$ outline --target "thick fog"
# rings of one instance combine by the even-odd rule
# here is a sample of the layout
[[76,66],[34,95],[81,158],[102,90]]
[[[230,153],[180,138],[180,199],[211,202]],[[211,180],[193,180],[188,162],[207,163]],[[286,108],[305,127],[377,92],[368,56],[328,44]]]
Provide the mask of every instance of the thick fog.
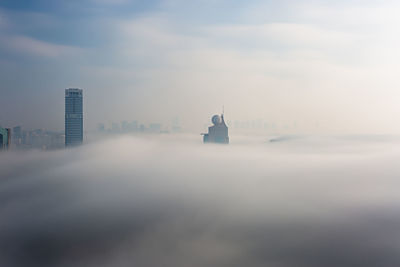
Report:
[[385,136],[343,136],[339,137],[293,136],[274,138],[272,143],[267,138],[235,137],[231,145],[204,145],[199,141],[200,137],[174,137],[140,138],[127,136],[86,145],[79,148],[49,152],[32,151],[0,153],[0,266],[14,267],[92,267],[159,266],[172,267],[235,266],[290,267],[371,266],[388,267],[400,265],[400,148],[400,138]]

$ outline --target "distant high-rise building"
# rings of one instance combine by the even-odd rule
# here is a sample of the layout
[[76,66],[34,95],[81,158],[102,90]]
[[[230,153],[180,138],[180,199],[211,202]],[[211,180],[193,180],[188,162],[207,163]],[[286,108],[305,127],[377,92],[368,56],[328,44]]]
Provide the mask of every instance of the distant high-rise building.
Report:
[[172,121],[172,127],[171,125],[172,132],[176,133],[181,132],[180,122],[178,117],[175,117]]
[[120,128],[118,123],[113,122],[111,128],[113,133],[119,133],[120,132]]
[[13,144],[18,145],[20,145],[22,141],[22,130],[21,126],[17,126],[13,128],[12,133]]
[[149,132],[154,133],[160,133],[161,131],[161,129],[162,125],[158,123],[151,123],[149,126]]
[[125,133],[129,132],[129,123],[126,121],[122,121],[121,124],[121,129],[123,133]]
[[136,121],[132,121],[129,125],[129,131],[132,132],[137,132],[138,130],[138,122]]
[[11,141],[11,129],[7,128],[4,128],[0,127],[0,150],[4,149],[8,149]]
[[214,143],[229,144],[228,128],[225,123],[224,119],[224,115],[223,114],[220,116],[215,114],[212,118],[212,123],[215,125],[208,127],[208,133],[206,134],[202,134],[204,135],[203,139],[204,143],[208,143],[210,142]]
[[81,89],[74,88],[65,89],[65,146],[71,146],[80,145],[83,141],[83,97]]
[[98,123],[97,130],[98,128],[98,132],[103,133],[105,132],[105,127],[104,123]]
[[22,133],[22,129],[21,126],[17,126],[13,128],[13,137],[17,138],[21,138]]

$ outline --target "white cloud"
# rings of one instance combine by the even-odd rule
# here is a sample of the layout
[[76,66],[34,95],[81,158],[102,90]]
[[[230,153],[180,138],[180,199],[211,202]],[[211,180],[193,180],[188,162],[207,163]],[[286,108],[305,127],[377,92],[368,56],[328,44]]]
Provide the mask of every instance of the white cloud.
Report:
[[231,45],[244,43],[244,50],[246,46],[250,49],[263,50],[264,46],[268,51],[293,49],[297,50],[302,49],[316,50],[343,47],[354,43],[354,40],[358,38],[357,34],[352,34],[331,30],[324,29],[315,25],[288,23],[269,23],[271,24],[251,25],[227,25],[210,27],[207,31],[213,38],[219,40],[229,47],[232,41]]
[[60,45],[42,41],[30,37],[19,35],[4,35],[4,34],[0,36],[0,45],[2,48],[15,53],[25,55],[40,56],[54,58],[62,56],[67,56],[74,55],[78,54],[81,50],[81,48],[64,45]]
[[[393,101],[393,96],[397,94],[394,68],[386,69],[394,63],[390,57],[387,62],[376,61],[376,56],[382,55],[385,48],[376,40],[372,43],[368,43],[375,35],[358,33],[312,24],[284,23],[224,25],[205,26],[201,25],[187,27],[169,19],[166,14],[153,14],[135,19],[114,21],[116,42],[111,45],[114,57],[118,66],[86,67],[85,71],[92,80],[99,80],[96,93],[103,84],[106,93],[111,81],[117,79],[119,100],[115,100],[118,107],[113,111],[127,119],[125,114],[132,113],[141,118],[160,121],[169,121],[171,114],[180,114],[184,109],[192,112],[181,119],[188,128],[201,131],[199,122],[210,113],[218,111],[223,104],[231,110],[231,118],[240,119],[258,118],[285,123],[303,120],[305,125],[312,125],[317,121],[324,121],[324,126],[317,131],[333,132],[386,132],[399,131],[390,116],[398,105]],[[380,107],[377,112],[367,117],[362,115],[371,110],[371,105]],[[298,131],[316,131],[317,129],[305,126]],[[131,105],[139,98],[141,102]],[[103,78],[108,81],[100,82]]]

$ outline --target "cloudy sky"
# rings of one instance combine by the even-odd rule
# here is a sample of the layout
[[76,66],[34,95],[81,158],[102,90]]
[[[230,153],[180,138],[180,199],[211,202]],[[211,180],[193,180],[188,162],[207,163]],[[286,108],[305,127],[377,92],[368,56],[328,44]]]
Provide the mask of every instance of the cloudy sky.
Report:
[[400,5],[395,1],[347,1],[299,0],[268,1],[202,0],[191,1],[175,0],[20,0],[1,0],[0,5],[0,125],[11,127],[20,124],[29,128],[63,129],[64,96],[63,88],[78,87],[85,89],[85,123],[88,129],[94,129],[97,123],[126,120],[169,123],[172,118],[179,117],[183,126],[190,131],[204,131],[204,123],[225,104],[226,117],[230,120],[263,120],[281,125],[298,125],[293,131],[301,132],[372,133],[400,133],[399,81],[397,74],[399,63],[399,17]]

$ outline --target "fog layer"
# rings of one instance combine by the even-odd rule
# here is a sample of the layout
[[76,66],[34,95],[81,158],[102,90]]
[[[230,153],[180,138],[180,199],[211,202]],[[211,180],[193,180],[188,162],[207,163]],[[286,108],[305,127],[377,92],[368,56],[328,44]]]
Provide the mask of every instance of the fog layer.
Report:
[[0,266],[81,267],[169,266],[173,267],[234,266],[308,267],[353,266],[400,266],[400,229],[399,164],[400,150],[396,148],[400,143],[396,138],[382,137],[353,137],[307,137],[283,138],[279,143],[262,139],[236,138],[236,142],[228,146],[218,145],[204,145],[190,137],[179,141],[171,137],[154,139],[127,137],[91,144],[75,149],[50,152],[10,152],[0,154]]

